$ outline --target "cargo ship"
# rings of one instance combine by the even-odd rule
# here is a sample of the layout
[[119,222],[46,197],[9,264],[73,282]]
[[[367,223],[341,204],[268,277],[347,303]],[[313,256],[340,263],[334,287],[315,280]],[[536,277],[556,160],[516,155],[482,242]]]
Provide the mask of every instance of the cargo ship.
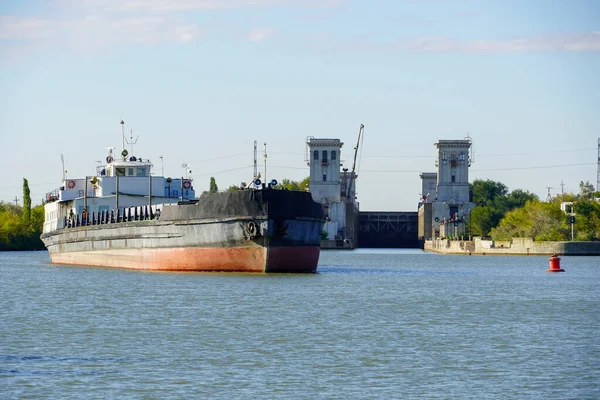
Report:
[[316,273],[320,251],[320,237],[325,219],[322,206],[314,201],[309,192],[280,190],[275,180],[265,184],[258,178],[234,191],[203,193],[196,199],[192,179],[156,176],[151,173],[153,165],[149,160],[133,156],[124,148],[117,158],[113,153],[114,148],[110,148],[104,164],[97,167],[96,174],[79,179],[63,179],[62,185],[45,196],[45,220],[41,238],[48,250],[52,263],[74,265],[123,268],[144,270],[283,273]]

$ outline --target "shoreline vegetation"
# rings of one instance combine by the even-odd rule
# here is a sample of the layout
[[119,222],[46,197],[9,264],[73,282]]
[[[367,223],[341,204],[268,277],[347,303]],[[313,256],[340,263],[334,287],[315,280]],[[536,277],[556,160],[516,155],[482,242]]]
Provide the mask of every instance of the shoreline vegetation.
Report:
[[[588,182],[580,181],[580,194],[566,193],[558,195],[548,201],[540,201],[538,197],[530,192],[519,189],[509,192],[507,187],[502,183],[489,180],[475,180],[471,185],[472,200],[476,205],[467,221],[467,237],[489,238],[496,242],[510,241],[514,238],[530,238],[536,242],[593,241],[600,241],[600,193]],[[23,178],[23,206],[0,201],[0,251],[14,251],[43,250],[46,248],[40,238],[44,220],[44,205],[31,206],[30,192],[27,179]],[[307,178],[299,182],[284,179],[279,186],[282,190],[307,190],[309,182]],[[467,239],[463,237],[445,237],[440,239],[455,241]],[[215,179],[211,177],[211,190],[218,190]],[[238,190],[234,185],[226,190]]]
[[23,178],[23,206],[9,203],[0,202],[0,251],[18,251],[41,250],[46,249],[40,238],[44,220],[44,204],[31,208],[31,201],[30,192],[27,179]]

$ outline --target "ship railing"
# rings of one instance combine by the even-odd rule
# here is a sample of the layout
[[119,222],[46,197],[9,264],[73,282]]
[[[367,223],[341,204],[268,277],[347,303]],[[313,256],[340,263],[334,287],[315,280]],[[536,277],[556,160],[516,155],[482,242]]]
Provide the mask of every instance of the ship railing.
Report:
[[156,205],[150,206],[147,205],[143,206],[139,206],[127,207],[109,210],[104,210],[96,212],[88,213],[84,210],[81,214],[73,214],[69,217],[64,217],[64,227],[69,228],[87,226],[110,224],[116,224],[125,222],[140,221],[159,220],[161,213],[162,205]]
[[58,201],[60,196],[59,194],[60,188],[57,188],[50,192],[46,193],[44,201],[44,203],[50,203],[56,201]]

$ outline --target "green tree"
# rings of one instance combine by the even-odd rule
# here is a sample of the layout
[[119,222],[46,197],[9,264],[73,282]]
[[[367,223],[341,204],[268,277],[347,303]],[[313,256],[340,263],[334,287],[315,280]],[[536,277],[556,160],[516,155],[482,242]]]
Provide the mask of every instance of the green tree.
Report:
[[562,212],[558,203],[548,203],[537,200],[530,200],[523,207],[507,212],[497,228],[493,228],[490,234],[494,240],[509,240],[514,237],[530,237],[540,241],[563,241],[568,239],[568,228],[566,222],[565,214]]
[[524,191],[520,189],[517,189],[510,192],[507,197],[507,206],[509,210],[524,207],[527,202],[530,201],[539,200],[538,196],[527,191]]
[[576,219],[574,227],[574,230],[576,237],[575,239],[581,241],[600,240],[600,205],[596,200],[590,199],[581,199],[581,198],[573,203],[573,209]]
[[27,222],[23,216],[23,209],[21,207],[7,203],[0,202],[0,251],[9,250],[35,250],[45,248],[40,238],[42,230],[44,215],[43,205],[37,206],[31,210],[30,220]]
[[23,178],[23,219],[27,222],[29,222],[31,215],[31,203],[30,190],[29,188],[27,179]]
[[216,181],[214,177],[211,177],[210,179],[210,183],[209,192],[212,193],[217,193],[218,191],[218,187],[216,183]]
[[474,236],[488,236],[492,228],[498,225],[501,219],[503,214],[499,212],[492,206],[477,206],[471,212],[471,222],[470,220],[471,234]]
[[473,196],[472,201],[479,206],[498,206],[502,204],[501,199],[505,199],[508,193],[507,187],[502,183],[493,181],[488,179],[489,180],[475,180],[471,185]]
[[508,208],[508,202],[507,198],[508,190],[504,184],[490,180],[475,180],[471,185],[473,196],[472,200],[476,205],[471,214],[471,224],[472,235],[476,235],[486,236],[490,233],[491,229],[497,226]]
[[593,198],[595,193],[595,189],[593,185],[588,181],[584,183],[583,181],[580,181],[579,188],[580,186],[580,193],[578,197],[581,199],[586,199],[588,200]]
[[300,181],[295,181],[288,179],[283,179],[278,186],[281,189],[299,191],[308,191],[309,189],[310,178],[308,177],[307,177]]

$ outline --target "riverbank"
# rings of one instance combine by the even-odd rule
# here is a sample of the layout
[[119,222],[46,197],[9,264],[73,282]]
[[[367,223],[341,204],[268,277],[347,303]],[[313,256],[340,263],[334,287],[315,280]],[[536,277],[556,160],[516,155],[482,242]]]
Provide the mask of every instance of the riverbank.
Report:
[[479,237],[474,237],[471,241],[456,240],[449,240],[443,239],[425,240],[423,250],[443,254],[482,255],[551,255],[596,256],[600,256],[600,242],[557,242],[549,241],[537,242],[530,238],[514,238],[509,241],[502,241],[484,240]]

